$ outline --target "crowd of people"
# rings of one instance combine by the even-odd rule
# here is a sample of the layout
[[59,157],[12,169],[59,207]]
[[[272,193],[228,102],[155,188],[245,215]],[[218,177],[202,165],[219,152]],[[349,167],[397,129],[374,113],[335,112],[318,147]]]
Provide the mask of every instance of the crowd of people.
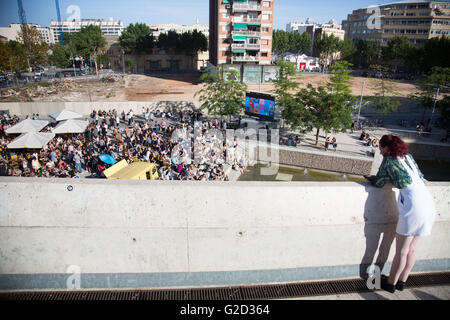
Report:
[[[9,176],[38,177],[53,177],[74,178],[87,169],[90,177],[104,177],[103,171],[110,166],[99,159],[100,154],[108,154],[118,161],[124,159],[129,163],[140,161],[150,162],[157,164],[160,180],[229,181],[225,171],[227,163],[235,170],[244,171],[247,165],[245,154],[240,149],[236,141],[224,141],[226,124],[221,121],[199,121],[202,115],[192,111],[186,116],[180,112],[180,121],[173,121],[173,116],[170,112],[143,110],[142,118],[138,122],[132,110],[120,114],[115,110],[108,111],[94,110],[90,115],[89,124],[84,133],[58,135],[40,150],[9,150],[6,146],[17,137],[6,134],[6,130],[21,120],[17,117],[1,116],[0,139],[0,175]],[[55,125],[50,125],[44,129],[50,133]]]

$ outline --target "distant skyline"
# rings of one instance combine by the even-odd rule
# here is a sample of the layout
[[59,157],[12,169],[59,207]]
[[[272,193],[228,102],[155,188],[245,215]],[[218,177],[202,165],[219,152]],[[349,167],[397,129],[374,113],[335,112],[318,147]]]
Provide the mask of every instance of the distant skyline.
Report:
[[[191,25],[198,19],[200,24],[209,24],[209,0],[193,0],[189,1],[175,0],[166,1],[146,0],[130,0],[126,1],[112,0],[60,0],[61,19],[66,20],[73,14],[66,12],[69,6],[75,5],[80,8],[82,19],[108,19],[112,17],[116,20],[122,20],[125,27],[132,23],[140,22],[149,25],[173,23]],[[308,17],[319,23],[324,23],[333,19],[340,24],[353,10],[377,4],[391,2],[387,1],[382,2],[375,0],[347,0],[342,2],[334,0],[320,0],[316,1],[296,0],[275,0],[274,28],[285,30],[286,24],[290,22],[304,22]],[[55,0],[22,0],[28,23],[38,24],[45,27],[49,26],[51,20],[57,20]],[[17,0],[0,0],[0,27],[6,27],[10,24],[19,22]]]

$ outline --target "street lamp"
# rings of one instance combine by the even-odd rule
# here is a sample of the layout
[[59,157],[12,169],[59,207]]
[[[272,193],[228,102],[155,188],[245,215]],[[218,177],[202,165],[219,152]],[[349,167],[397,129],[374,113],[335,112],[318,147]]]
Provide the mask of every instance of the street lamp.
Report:
[[362,86],[362,90],[360,102],[358,116],[357,121],[357,125],[359,128],[359,124],[361,109],[363,100],[364,90],[365,85],[365,81],[363,81]]

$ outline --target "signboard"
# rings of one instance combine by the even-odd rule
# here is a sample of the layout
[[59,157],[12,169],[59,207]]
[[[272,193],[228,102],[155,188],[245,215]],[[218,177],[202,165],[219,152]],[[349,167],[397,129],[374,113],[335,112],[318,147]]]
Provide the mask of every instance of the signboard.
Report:
[[244,65],[243,76],[244,82],[247,83],[255,83],[257,84],[261,82],[262,78],[262,66],[258,65]]

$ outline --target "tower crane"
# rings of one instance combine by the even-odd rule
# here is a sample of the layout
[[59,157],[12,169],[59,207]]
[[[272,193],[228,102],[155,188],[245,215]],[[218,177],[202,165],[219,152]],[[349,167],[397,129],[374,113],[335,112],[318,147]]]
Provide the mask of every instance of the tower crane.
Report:
[[[56,10],[57,12],[58,24],[63,22],[61,20],[61,19],[59,3],[59,0],[55,0]],[[62,46],[64,46],[64,42],[63,31],[62,24],[60,27],[60,42]]]

